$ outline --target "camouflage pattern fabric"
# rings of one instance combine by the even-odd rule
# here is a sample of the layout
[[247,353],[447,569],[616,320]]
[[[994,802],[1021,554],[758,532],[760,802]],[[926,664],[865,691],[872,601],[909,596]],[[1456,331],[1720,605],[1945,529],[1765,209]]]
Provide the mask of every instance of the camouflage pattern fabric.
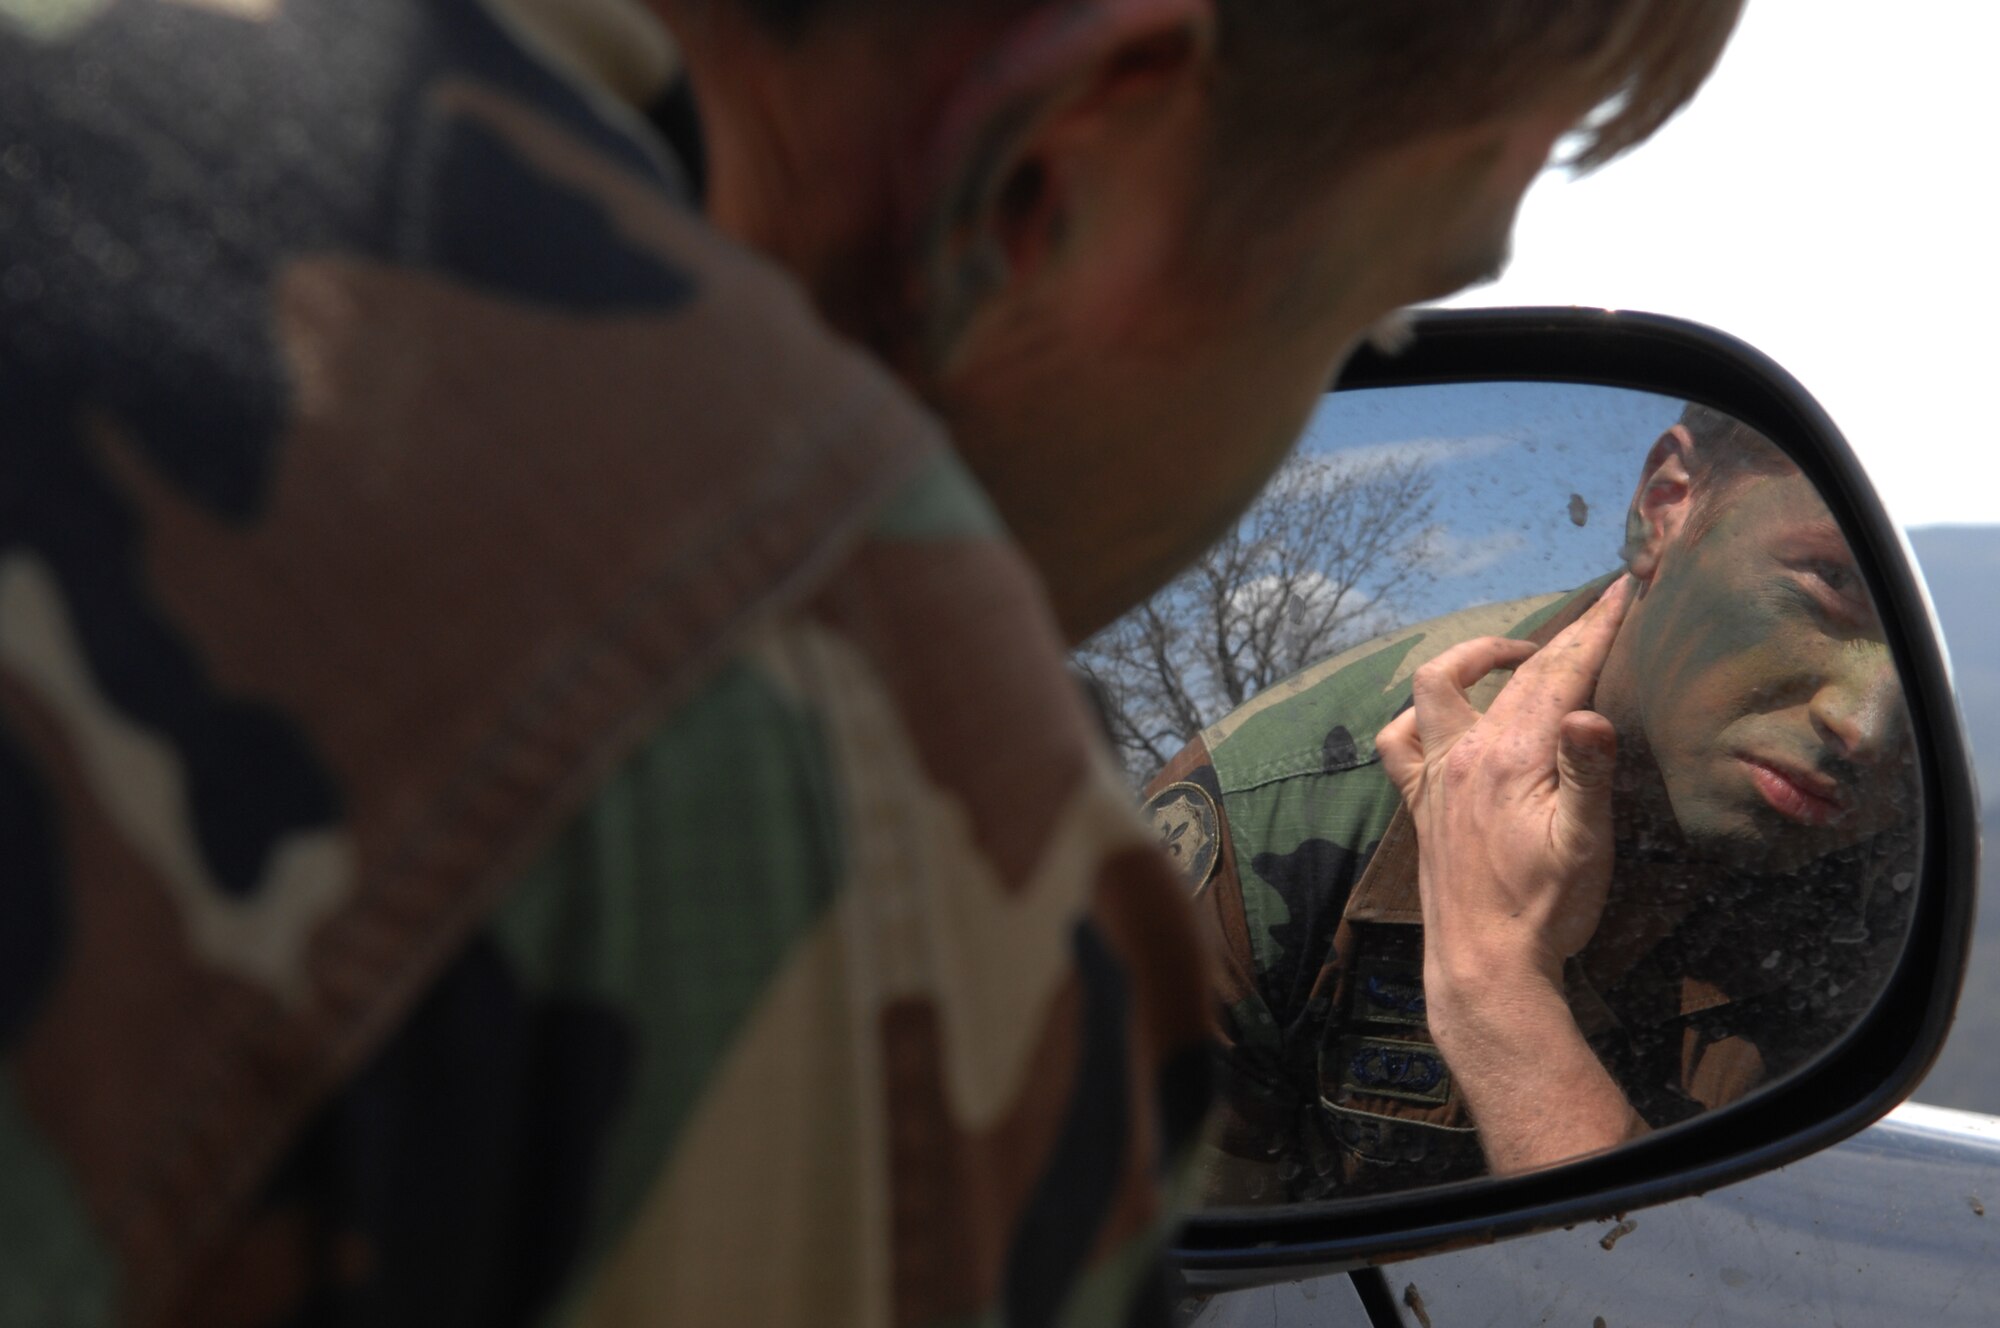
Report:
[[[1271,1203],[1466,1178],[1485,1170],[1473,1122],[1426,1030],[1414,832],[1374,750],[1374,734],[1408,704],[1413,671],[1454,643],[1486,633],[1547,640],[1595,600],[1609,578],[1574,592],[1477,607],[1363,644],[1284,680],[1199,735],[1151,783],[1148,810],[1157,834],[1188,873],[1213,956],[1225,1069],[1205,1192],[1209,1203]],[[1857,962],[1887,971],[1907,898],[1891,890],[1855,893],[1847,873],[1773,881],[1697,866],[1620,861],[1621,877],[1671,870],[1686,885],[1679,908],[1650,908],[1605,927],[1568,973],[1569,999],[1580,1026],[1643,1117],[1660,1126],[1740,1096],[1769,1074],[1794,1068],[1830,1041],[1861,1008],[1853,1000],[1815,1000],[1809,1016],[1792,1007],[1815,978],[1791,958],[1772,965],[1767,938],[1845,918],[1888,949]],[[1482,708],[1500,685],[1494,677],[1471,691]],[[1174,849],[1214,841],[1217,852]]]
[[[1051,1323],[1116,1320],[1153,1295],[1164,1183],[1206,1100],[1199,963],[1178,891],[1092,738],[1037,585],[929,419],[871,364],[822,330],[795,289],[690,214],[680,168],[621,102],[661,74],[651,46],[561,28],[526,0],[0,0],[0,795],[0,1322],[12,1324]],[[591,51],[628,56],[622,75],[591,80]]]
[[[1193,880],[1199,920],[1208,937],[1224,1065],[1205,1184],[1207,1202],[1262,1204],[1366,1188],[1368,1173],[1382,1171],[1338,1140],[1335,1121],[1321,1104],[1323,1040],[1339,1043],[1351,1025],[1338,1012],[1350,995],[1353,954],[1334,952],[1347,907],[1401,804],[1374,751],[1374,735],[1408,703],[1415,668],[1458,641],[1481,634],[1529,634],[1566,608],[1562,594],[1466,611],[1364,643],[1279,682],[1195,738],[1150,784],[1147,811],[1164,842],[1186,806],[1213,806],[1214,865]],[[1349,1106],[1343,1123],[1396,1133],[1386,1172],[1399,1175],[1418,1150],[1436,1179],[1478,1171],[1477,1144],[1444,1074],[1417,1087],[1434,1102],[1370,1094],[1363,1110]],[[1428,1065],[1382,1059],[1421,1034],[1420,938],[1415,914],[1390,917],[1371,950],[1370,977],[1406,1009],[1353,1027],[1374,1042],[1351,1049],[1416,1082]]]

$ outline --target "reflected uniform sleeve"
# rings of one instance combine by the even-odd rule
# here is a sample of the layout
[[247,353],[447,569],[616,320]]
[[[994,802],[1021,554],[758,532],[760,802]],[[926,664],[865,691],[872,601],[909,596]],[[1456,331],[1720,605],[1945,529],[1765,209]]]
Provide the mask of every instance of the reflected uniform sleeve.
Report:
[[[1224,1052],[1219,1086],[1224,1104],[1209,1156],[1211,1202],[1267,1203],[1361,1185],[1361,1166],[1346,1155],[1366,1147],[1400,1167],[1464,1153],[1467,1130],[1453,1129],[1446,1150],[1416,1127],[1424,1122],[1459,1126],[1451,1104],[1386,1099],[1346,1073],[1356,1056],[1340,1054],[1350,1021],[1369,1019],[1356,1033],[1386,1034],[1382,1049],[1410,1074],[1438,1064],[1434,1057],[1404,1055],[1415,970],[1413,926],[1375,927],[1374,939],[1402,934],[1403,943],[1380,955],[1344,924],[1351,898],[1369,868],[1400,804],[1374,750],[1374,735],[1409,700],[1409,675],[1423,660],[1469,635],[1535,626],[1561,595],[1478,608],[1362,642],[1272,687],[1207,729],[1153,782],[1149,811],[1163,842],[1187,819],[1186,805],[1215,808],[1216,866],[1191,884],[1221,995],[1215,1017]],[[1356,947],[1371,950],[1361,980],[1382,979],[1379,998],[1398,1008],[1384,1030],[1353,994]],[[1334,1122],[1325,1107],[1328,1101],[1369,1108]]]
[[1286,1072],[1281,1026],[1260,989],[1256,956],[1246,916],[1234,841],[1213,762],[1204,739],[1198,735],[1147,785],[1145,811],[1153,831],[1191,893],[1214,998],[1210,1016],[1218,1049],[1217,1100],[1206,1132],[1200,1183],[1205,1203],[1268,1202],[1281,1191],[1272,1143],[1294,1134],[1306,1099],[1297,1076]]

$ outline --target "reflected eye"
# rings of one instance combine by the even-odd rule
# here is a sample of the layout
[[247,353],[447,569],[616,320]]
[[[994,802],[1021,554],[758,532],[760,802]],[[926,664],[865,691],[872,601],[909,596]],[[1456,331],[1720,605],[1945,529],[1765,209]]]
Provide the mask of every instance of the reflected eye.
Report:
[[1821,611],[1838,618],[1854,622],[1868,618],[1872,612],[1872,606],[1854,566],[1844,561],[1810,559],[1795,565],[1804,589]]

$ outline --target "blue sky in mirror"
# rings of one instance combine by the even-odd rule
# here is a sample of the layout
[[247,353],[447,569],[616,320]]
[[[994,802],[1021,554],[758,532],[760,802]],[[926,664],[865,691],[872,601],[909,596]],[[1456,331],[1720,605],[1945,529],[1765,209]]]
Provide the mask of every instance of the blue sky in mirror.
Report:
[[1683,409],[1680,399],[1592,385],[1506,382],[1383,388],[1330,393],[1322,400],[1301,442],[1302,451],[1366,466],[1394,454],[1425,464],[1436,506],[1431,556],[1435,582],[1405,600],[1399,619],[1411,623],[1465,606],[1572,588],[1616,568],[1627,509],[1647,450]]

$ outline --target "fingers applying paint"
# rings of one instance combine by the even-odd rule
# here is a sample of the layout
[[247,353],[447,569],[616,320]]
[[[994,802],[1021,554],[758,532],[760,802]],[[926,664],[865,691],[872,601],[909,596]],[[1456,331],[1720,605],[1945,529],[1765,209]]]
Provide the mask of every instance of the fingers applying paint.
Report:
[[[1495,637],[1476,638],[1454,646],[1419,668],[1412,680],[1413,704],[1377,734],[1377,748],[1389,776],[1407,800],[1416,795],[1416,783],[1483,718],[1466,697],[1466,690],[1497,668],[1517,670],[1484,715],[1490,730],[1511,736],[1510,749],[1521,759],[1558,774],[1558,737],[1570,715],[1586,711],[1598,678],[1632,598],[1632,579],[1626,576],[1615,583],[1578,620],[1539,650],[1531,642]],[[1607,726],[1594,736],[1578,731],[1577,740],[1592,749],[1602,740],[1616,743]],[[1581,771],[1592,760],[1577,748]]]

